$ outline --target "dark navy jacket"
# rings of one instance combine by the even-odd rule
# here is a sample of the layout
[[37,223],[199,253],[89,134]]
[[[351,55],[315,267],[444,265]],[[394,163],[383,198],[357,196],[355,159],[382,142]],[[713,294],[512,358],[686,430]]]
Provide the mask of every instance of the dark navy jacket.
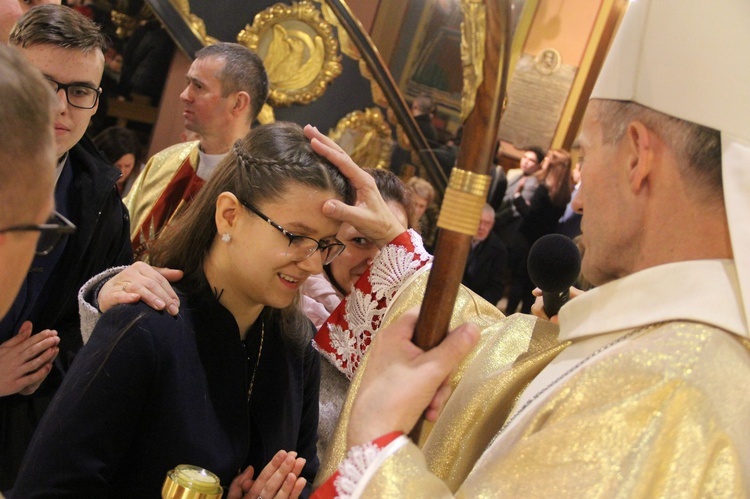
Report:
[[78,312],[77,294],[82,285],[95,275],[112,267],[131,263],[133,258],[128,213],[115,186],[121,173],[103,158],[88,138],[84,137],[69,152],[66,168],[71,167],[73,176],[66,201],[69,218],[77,225],[77,231],[66,240],[64,249],[33,304],[28,304],[30,312],[18,320],[30,319],[36,332],[47,329],[57,329],[60,339],[60,352],[51,371],[40,388],[31,396],[13,395],[0,398],[0,490],[10,486],[35,427],[70,365],[74,356],[82,345]]
[[508,252],[505,245],[495,233],[490,232],[487,238],[470,251],[462,280],[463,284],[495,306],[502,296],[504,284],[504,274]]
[[[248,348],[240,340],[237,324],[232,315],[214,298],[207,285],[198,292],[180,295],[182,306],[176,318],[142,304],[117,306],[102,316],[86,346],[79,353],[68,375],[34,436],[11,497],[158,497],[166,472],[180,464],[195,464],[216,473],[225,487],[246,465],[253,465],[257,475],[279,449],[294,451],[308,460],[302,474],[311,484],[319,465],[316,454],[320,360],[308,342],[303,351],[291,348],[280,335],[278,322],[264,312],[264,341],[249,403],[247,386],[256,362],[260,334],[259,321],[248,334]],[[312,335],[312,330],[299,333]]]

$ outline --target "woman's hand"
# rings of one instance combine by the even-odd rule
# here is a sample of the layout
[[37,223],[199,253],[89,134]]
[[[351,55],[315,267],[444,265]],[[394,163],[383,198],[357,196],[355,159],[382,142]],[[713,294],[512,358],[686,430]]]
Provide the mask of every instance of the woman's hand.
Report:
[[227,499],[297,499],[306,485],[306,479],[299,477],[306,462],[304,458],[297,457],[297,453],[280,450],[266,467],[262,470],[257,479],[253,480],[254,471],[252,466],[248,466],[245,470],[232,481],[228,492]]
[[326,158],[333,164],[348,178],[356,193],[354,206],[349,206],[338,200],[329,200],[324,204],[323,211],[326,216],[350,224],[381,249],[406,230],[398,221],[390,210],[380,194],[373,178],[354,163],[350,157],[334,142],[320,132],[314,126],[307,125],[304,130],[315,152]]

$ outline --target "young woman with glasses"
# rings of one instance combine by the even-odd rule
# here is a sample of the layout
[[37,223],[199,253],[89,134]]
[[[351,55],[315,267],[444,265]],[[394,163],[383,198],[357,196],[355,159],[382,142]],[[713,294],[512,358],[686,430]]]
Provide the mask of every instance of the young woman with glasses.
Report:
[[144,497],[157,494],[168,471],[180,464],[192,464],[214,471],[225,485],[231,483],[230,497],[294,497],[307,491],[319,465],[315,451],[318,417],[319,356],[311,348],[312,326],[297,308],[298,289],[311,274],[318,273],[345,248],[335,237],[340,223],[325,215],[336,215],[351,196],[346,174],[357,191],[358,204],[369,195],[373,199],[361,218],[382,235],[374,237],[385,240],[402,231],[391,218],[383,218],[384,202],[377,200],[373,180],[349,161],[340,171],[312,149],[323,151],[328,156],[339,154],[313,140],[312,146],[297,125],[279,123],[256,128],[234,147],[184,213],[164,230],[151,252],[154,265],[184,270],[184,277],[175,286],[180,296],[181,309],[175,317],[141,303],[116,306],[101,317],[87,345],[82,349],[36,434],[13,492],[21,497],[69,492],[100,496],[124,495]]

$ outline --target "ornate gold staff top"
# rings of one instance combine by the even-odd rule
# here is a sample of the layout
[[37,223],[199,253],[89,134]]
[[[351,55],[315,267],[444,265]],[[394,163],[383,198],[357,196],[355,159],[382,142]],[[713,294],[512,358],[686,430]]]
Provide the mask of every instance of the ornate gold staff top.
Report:
[[[413,341],[421,348],[428,349],[438,345],[446,335],[469,250],[471,238],[477,232],[482,208],[485,204],[490,182],[489,172],[495,152],[501,110],[504,98],[510,42],[509,27],[510,10],[507,0],[461,0],[461,8],[464,18],[462,25],[462,61],[464,76],[464,85],[462,101],[463,134],[457,165],[452,171],[437,224],[441,229],[438,238],[433,266],[428,281]],[[421,429],[421,420],[412,432],[411,437],[417,442]]]

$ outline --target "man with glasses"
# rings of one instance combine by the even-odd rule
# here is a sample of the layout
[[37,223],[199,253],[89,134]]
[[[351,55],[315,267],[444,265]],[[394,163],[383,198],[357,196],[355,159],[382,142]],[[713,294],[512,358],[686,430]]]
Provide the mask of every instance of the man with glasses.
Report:
[[101,98],[100,82],[103,74],[105,39],[95,24],[72,9],[54,5],[37,6],[21,18],[10,33],[10,44],[16,47],[23,57],[42,72],[46,87],[55,93],[57,106],[53,121],[57,167],[55,171],[55,206],[61,217],[54,223],[67,225],[67,219],[79,229],[74,233],[62,234],[59,243],[45,254],[37,256],[8,314],[0,323],[0,342],[15,336],[24,322],[31,321],[34,332],[48,328],[58,331],[60,352],[49,375],[40,388],[32,396],[13,395],[0,399],[2,451],[0,486],[4,488],[11,486],[31,434],[82,343],[76,298],[79,288],[91,277],[110,267],[132,262],[132,251],[129,240],[129,218],[114,185],[121,173],[102,157],[84,134]]
[[[55,226],[44,223],[51,212],[53,200],[54,142],[52,131],[52,116],[54,101],[41,83],[43,77],[27,64],[16,51],[0,45],[0,134],[3,138],[3,146],[0,150],[0,290],[0,320],[8,312],[31,264],[35,247],[40,250],[43,236],[56,234]],[[32,393],[49,371],[56,352],[57,337],[54,331],[30,336],[30,329],[26,328],[23,333],[0,344],[0,396],[21,392]]]

